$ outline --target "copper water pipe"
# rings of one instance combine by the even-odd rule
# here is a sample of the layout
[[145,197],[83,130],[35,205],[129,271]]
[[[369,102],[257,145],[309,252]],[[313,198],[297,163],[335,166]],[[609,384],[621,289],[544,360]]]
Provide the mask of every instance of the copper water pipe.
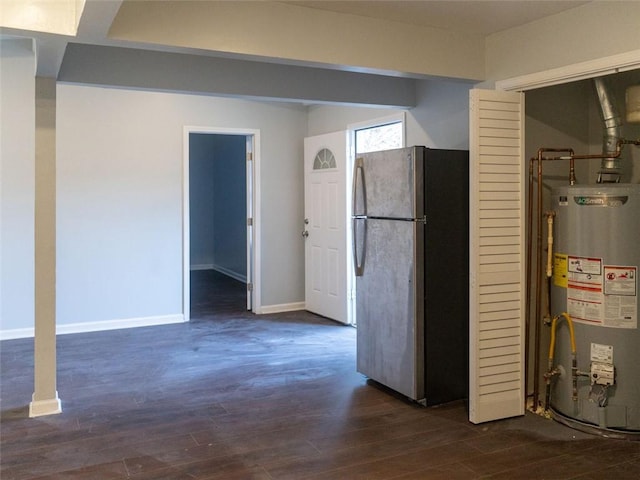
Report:
[[568,159],[572,161],[575,160],[592,159],[615,158],[621,157],[622,149],[623,145],[628,144],[640,146],[640,139],[636,140],[631,140],[619,139],[616,144],[616,149],[615,153],[607,153],[603,152],[598,154],[582,155],[575,155],[573,154],[569,157],[565,158],[561,157],[558,159]]
[[[536,298],[533,317],[535,321],[534,330],[534,376],[533,409],[537,410],[539,395],[539,371],[538,358],[540,354],[540,323],[538,319],[541,300],[540,286],[541,282],[541,270],[540,265],[542,238],[542,217],[540,213],[542,209],[543,192],[541,187],[542,183],[542,161],[565,160],[574,157],[574,150],[567,148],[560,149],[552,148],[540,148],[536,157],[530,159],[529,177],[528,210],[527,261],[526,272],[527,278],[526,287],[527,309],[525,320],[526,337],[525,342],[525,364],[529,361],[529,336],[531,320],[530,316],[531,288],[533,207],[533,162],[538,161],[537,170],[537,204],[536,213],[538,217],[536,259]],[[569,157],[542,157],[545,152],[569,153]],[[569,178],[575,184],[574,165],[571,160]],[[525,365],[525,389],[528,388],[528,369]]]
[[536,258],[536,301],[534,311],[534,393],[533,401],[534,411],[537,411],[539,394],[539,383],[538,379],[539,375],[540,336],[540,329],[539,312],[541,304],[541,270],[540,266],[542,237],[542,215],[541,215],[543,203],[542,172],[542,149],[538,149],[537,182],[537,205],[536,214],[538,218],[537,227]]
[[526,292],[525,335],[525,349],[524,353],[525,363],[524,374],[525,396],[525,409],[528,395],[529,367],[528,369],[530,345],[529,344],[530,320],[531,290],[532,238],[533,204],[532,200],[533,190],[533,164],[536,158],[531,158],[529,164],[528,193],[527,216],[527,245],[526,274],[526,280],[525,284]]

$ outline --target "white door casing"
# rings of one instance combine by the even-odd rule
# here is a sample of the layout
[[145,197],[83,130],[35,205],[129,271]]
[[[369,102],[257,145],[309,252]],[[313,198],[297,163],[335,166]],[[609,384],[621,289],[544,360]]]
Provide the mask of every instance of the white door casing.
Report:
[[247,292],[246,307],[248,311],[252,311],[254,303],[253,295],[254,285],[254,277],[253,273],[254,265],[253,261],[254,253],[254,213],[253,209],[254,199],[253,191],[254,185],[254,175],[253,171],[254,159],[254,149],[255,135],[246,135],[246,181],[247,191],[246,196],[247,234],[246,259],[246,274]]
[[182,231],[182,305],[184,322],[190,321],[190,244],[189,187],[189,134],[196,133],[230,135],[241,135],[246,137],[247,167],[246,171],[247,191],[247,275],[247,308],[257,314],[262,313],[260,276],[260,253],[261,249],[260,236],[260,169],[260,130],[252,129],[217,127],[183,126],[183,133]]
[[524,383],[525,301],[525,285],[524,172],[524,93],[473,89],[470,93],[470,287],[469,420],[475,424],[524,414],[526,392]]
[[305,138],[304,145],[305,211],[305,223],[301,224],[302,238],[305,243],[305,308],[312,312],[343,323],[349,323],[348,268],[349,252],[347,242],[347,188],[346,184],[347,146],[347,133],[342,131],[313,137]]

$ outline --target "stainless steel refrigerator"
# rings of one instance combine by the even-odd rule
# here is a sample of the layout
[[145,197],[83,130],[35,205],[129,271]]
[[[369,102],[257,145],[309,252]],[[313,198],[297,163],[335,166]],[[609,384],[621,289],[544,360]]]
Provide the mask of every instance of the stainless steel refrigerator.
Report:
[[372,380],[422,404],[433,405],[467,397],[468,386],[468,151],[439,150],[422,147],[410,147],[365,154],[357,158],[353,174],[353,254],[356,284],[357,370]]

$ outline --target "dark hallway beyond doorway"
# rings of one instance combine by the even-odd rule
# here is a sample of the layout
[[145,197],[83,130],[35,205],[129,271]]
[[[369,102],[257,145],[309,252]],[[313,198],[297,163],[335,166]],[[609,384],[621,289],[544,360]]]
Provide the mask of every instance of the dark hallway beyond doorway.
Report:
[[246,304],[247,300],[246,284],[214,270],[192,270],[190,275],[191,305],[191,320],[203,320],[225,316],[247,314]]

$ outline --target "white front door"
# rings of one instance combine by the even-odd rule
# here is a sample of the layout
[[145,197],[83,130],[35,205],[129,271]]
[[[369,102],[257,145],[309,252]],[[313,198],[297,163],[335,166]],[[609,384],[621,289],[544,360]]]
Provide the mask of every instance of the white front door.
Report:
[[305,201],[305,218],[303,228],[303,235],[305,243],[305,301],[307,310],[343,323],[349,323],[348,290],[350,282],[348,282],[347,209],[346,169],[347,159],[347,132],[336,132],[329,134],[307,138],[304,143]]

